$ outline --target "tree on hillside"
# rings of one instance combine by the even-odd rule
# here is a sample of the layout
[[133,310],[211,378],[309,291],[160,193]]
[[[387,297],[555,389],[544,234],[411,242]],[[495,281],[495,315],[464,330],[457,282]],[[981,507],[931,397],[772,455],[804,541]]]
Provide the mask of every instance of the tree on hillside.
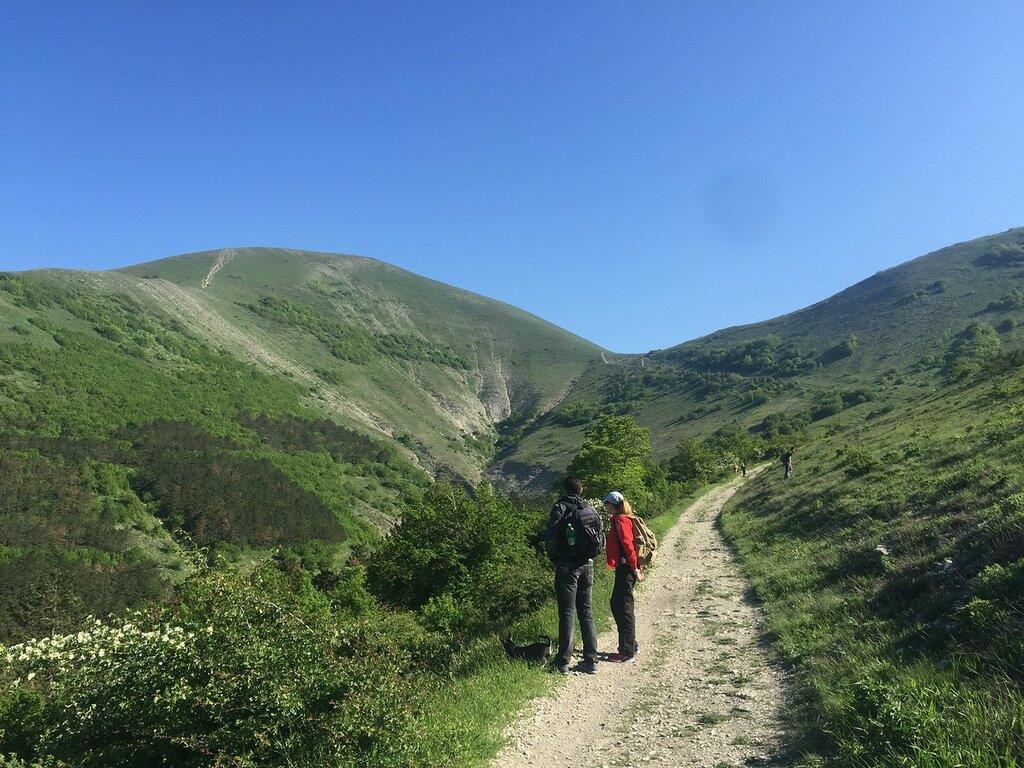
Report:
[[859,346],[858,338],[852,333],[847,339],[826,350],[821,356],[820,360],[822,365],[827,365],[852,356]]
[[962,381],[975,375],[981,371],[984,364],[997,357],[1002,349],[1002,343],[996,331],[990,325],[983,323],[973,323],[957,336],[947,353],[945,371],[947,382]]
[[753,438],[748,431],[738,424],[732,424],[718,429],[707,442],[709,450],[718,452],[725,463],[733,463],[750,460],[758,453],[758,441]]
[[671,478],[677,481],[703,483],[708,482],[717,472],[720,463],[718,454],[712,450],[701,440],[694,438],[686,438],[681,441],[672,457],[667,461],[667,467]]
[[583,445],[567,469],[569,473],[582,479],[589,494],[602,496],[612,490],[619,490],[638,507],[648,507],[654,500],[664,482],[664,475],[653,461],[650,431],[638,425],[631,416],[602,415],[588,428]]

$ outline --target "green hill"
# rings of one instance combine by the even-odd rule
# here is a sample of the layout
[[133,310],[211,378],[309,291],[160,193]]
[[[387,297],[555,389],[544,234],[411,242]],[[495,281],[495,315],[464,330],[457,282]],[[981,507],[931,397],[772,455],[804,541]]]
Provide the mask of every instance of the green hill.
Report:
[[683,437],[708,435],[733,424],[754,431],[785,422],[874,401],[878,405],[912,400],[932,390],[941,378],[947,354],[970,325],[977,323],[994,328],[1004,348],[1021,347],[1022,339],[1017,327],[1024,315],[1024,227],[945,248],[875,275],[811,307],[760,323],[726,329],[678,346],[641,355],[606,356],[610,364],[591,364],[557,408],[529,425],[504,445],[494,464],[494,472],[536,490],[545,489],[580,447],[584,428],[601,411],[629,414],[652,430],[656,458],[666,458]]
[[[371,765],[448,764],[492,750],[489,733],[538,680],[526,666],[509,664],[493,637],[498,628],[536,635],[549,608],[549,564],[529,543],[545,512],[529,500],[460,487],[488,475],[511,486],[546,493],[594,423],[584,468],[626,470],[594,486],[632,479],[655,507],[726,473],[732,460],[766,458],[797,444],[797,474],[787,482],[777,469],[759,475],[724,513],[722,523],[763,606],[777,650],[791,666],[797,695],[789,704],[806,766],[1020,766],[1024,709],[1020,688],[1024,527],[1021,399],[1024,392],[1024,229],[953,246],[878,274],[806,310],[641,355],[613,355],[520,310],[367,259],[276,249],[235,249],[182,256],[116,271],[0,273],[0,644],[68,631],[9,653],[0,692],[0,751],[125,764],[188,753],[197,766],[230,754],[268,764],[325,761],[324,745]],[[646,432],[605,414],[631,416],[648,428],[657,463],[650,460]],[[123,614],[132,605],[146,610],[82,627],[87,615]],[[88,650],[86,664],[66,663],[66,645]],[[101,723],[66,714],[110,710]]]
[[234,249],[181,256],[112,272],[44,271],[0,274],[0,447],[0,530],[0,637],[73,625],[83,616],[158,596],[183,573],[182,545],[213,546],[235,558],[259,557],[267,548],[286,544],[309,558],[338,560],[354,546],[373,541],[406,500],[421,493],[430,475],[449,474],[475,481],[492,453],[498,423],[530,417],[554,403],[599,349],[521,310],[368,259],[276,249]]
[[211,342],[271,373],[282,374],[309,389],[309,405],[358,428],[398,440],[430,471],[443,466],[470,478],[476,477],[495,434],[495,425],[515,413],[517,417],[533,415],[557,401],[588,361],[598,358],[599,348],[514,307],[421,277],[373,259],[278,249],[252,248],[191,254],[133,267],[120,272],[134,278],[134,290]]
[[257,559],[284,545],[311,562],[336,562],[369,543],[438,475],[475,482],[485,473],[507,485],[543,493],[580,446],[584,429],[599,412],[629,414],[651,429],[656,459],[666,459],[685,436],[707,436],[726,426],[753,433],[828,426],[834,413],[869,415],[931,393],[960,366],[969,369],[992,350],[1021,346],[1024,230],[1018,229],[945,249],[876,275],[817,305],[764,323],[727,329],[686,344],[641,355],[614,355],[520,310],[366,258],[268,248],[233,249],[185,255],[110,272],[45,271],[0,274],[0,456],[6,467],[0,482],[0,576],[9,587],[0,595],[1,634],[8,637],[73,625],[83,615],[159,597],[187,571],[182,547],[210,547],[235,559]]

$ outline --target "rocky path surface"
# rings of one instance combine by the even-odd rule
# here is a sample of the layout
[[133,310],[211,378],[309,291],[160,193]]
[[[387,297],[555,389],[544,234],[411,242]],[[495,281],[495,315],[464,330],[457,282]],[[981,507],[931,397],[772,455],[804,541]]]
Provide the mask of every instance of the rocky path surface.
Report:
[[[549,698],[539,698],[507,734],[506,748],[492,763],[498,768],[540,767],[635,766],[730,768],[741,766],[779,766],[782,725],[780,717],[784,682],[781,671],[771,664],[761,642],[758,609],[745,598],[745,586],[732,555],[714,525],[723,505],[739,486],[739,479],[705,494],[687,510],[663,541],[661,558],[637,594],[637,633],[641,651],[633,665],[601,663],[596,677],[573,672]],[[615,651],[614,626],[598,639],[601,651]]]

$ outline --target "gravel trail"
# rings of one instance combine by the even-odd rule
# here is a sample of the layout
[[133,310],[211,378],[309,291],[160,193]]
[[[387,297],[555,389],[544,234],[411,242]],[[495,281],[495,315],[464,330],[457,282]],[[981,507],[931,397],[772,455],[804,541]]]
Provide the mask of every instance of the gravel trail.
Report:
[[[739,479],[702,495],[682,516],[663,541],[660,559],[637,594],[637,635],[641,650],[634,665],[601,663],[596,677],[572,672],[550,697],[536,699],[507,733],[506,747],[493,763],[496,768],[543,767],[636,766],[729,768],[743,766],[780,766],[784,678],[763,649],[758,609],[745,598],[745,586],[732,555],[714,524],[723,506],[741,484]],[[600,651],[615,651],[614,626],[599,638]]]

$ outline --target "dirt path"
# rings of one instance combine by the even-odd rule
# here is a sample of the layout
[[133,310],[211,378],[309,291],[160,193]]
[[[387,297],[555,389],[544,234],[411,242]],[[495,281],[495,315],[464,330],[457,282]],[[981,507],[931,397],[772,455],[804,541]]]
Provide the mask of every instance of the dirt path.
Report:
[[[761,647],[758,610],[744,598],[744,585],[732,556],[714,525],[723,504],[738,488],[739,480],[705,494],[683,514],[662,545],[662,558],[637,596],[637,635],[641,650],[634,665],[602,663],[596,676],[572,673],[550,698],[536,699],[520,721],[509,729],[506,749],[492,763],[498,768],[539,767],[640,766],[724,768],[779,765],[783,678]],[[601,651],[615,651],[614,626],[598,639]]]
[[236,254],[236,249],[228,249],[220,252],[215,261],[201,283],[201,288],[207,288],[216,274],[233,259]]

